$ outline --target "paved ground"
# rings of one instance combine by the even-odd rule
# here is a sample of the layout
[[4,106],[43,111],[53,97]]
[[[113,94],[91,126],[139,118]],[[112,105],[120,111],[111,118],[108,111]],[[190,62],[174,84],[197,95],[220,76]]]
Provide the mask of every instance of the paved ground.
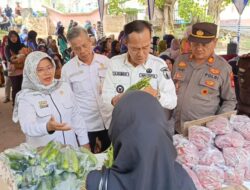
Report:
[[11,102],[7,103],[2,103],[4,96],[4,88],[0,88],[0,152],[1,152],[7,148],[15,147],[16,146],[25,141],[25,137],[18,126],[18,124],[13,123],[12,120],[12,106]]

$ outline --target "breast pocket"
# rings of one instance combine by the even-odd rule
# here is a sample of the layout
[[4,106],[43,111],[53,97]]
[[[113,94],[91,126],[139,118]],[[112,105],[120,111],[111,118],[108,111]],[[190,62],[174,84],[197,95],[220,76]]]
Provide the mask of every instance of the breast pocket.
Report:
[[198,92],[195,94],[194,98],[196,98],[200,100],[208,101],[210,102],[214,98],[218,97],[219,93],[219,81],[214,80],[209,78],[204,77],[200,80],[198,88]]
[[79,93],[86,92],[87,90],[88,85],[89,87],[88,82],[91,82],[87,80],[87,78],[81,75],[82,76],[76,76],[71,79],[71,86],[74,93]]
[[51,115],[51,111],[49,106],[45,107],[43,107],[35,105],[35,111],[37,116],[39,120],[43,120],[46,121],[50,119]]
[[204,86],[212,90],[217,91],[219,90],[219,81],[213,80],[214,79],[205,78],[205,77],[200,80],[200,85],[203,86]]
[[71,118],[72,120],[73,109],[73,105],[74,107],[72,100],[67,100],[69,101],[64,101],[62,104],[63,109],[61,111],[63,122],[70,122]]

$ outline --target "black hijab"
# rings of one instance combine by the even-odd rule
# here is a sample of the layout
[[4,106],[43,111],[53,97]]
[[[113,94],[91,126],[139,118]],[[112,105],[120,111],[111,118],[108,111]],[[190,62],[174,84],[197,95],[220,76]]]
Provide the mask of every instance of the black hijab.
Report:
[[58,28],[57,35],[58,33],[58,38],[60,38],[64,40],[66,43],[67,41],[67,40],[64,34],[64,28],[65,27],[61,26]]
[[158,42],[159,38],[158,36],[154,36],[153,39],[153,45],[157,45],[157,40]]
[[116,49],[117,42],[118,43],[120,42],[118,40],[114,40],[111,44],[111,57],[115,56],[120,54],[120,50],[119,53]]
[[[18,33],[15,31],[13,30],[9,32],[8,37],[8,44],[7,46],[13,53],[18,54],[19,50],[23,48],[25,46],[21,43]],[[18,36],[17,37],[17,42],[15,43],[13,43],[10,39],[12,35]]]
[[[152,96],[144,92],[138,91],[127,93],[123,98],[122,98],[114,109],[110,126],[109,133],[114,149],[114,165],[109,169],[108,182],[108,190],[191,190],[195,190],[194,184],[181,166],[175,162],[176,156],[176,152],[172,143],[172,139],[167,131],[167,122],[164,111],[158,101]],[[91,171],[87,178],[87,190],[98,190],[98,186],[102,175],[100,171]]]

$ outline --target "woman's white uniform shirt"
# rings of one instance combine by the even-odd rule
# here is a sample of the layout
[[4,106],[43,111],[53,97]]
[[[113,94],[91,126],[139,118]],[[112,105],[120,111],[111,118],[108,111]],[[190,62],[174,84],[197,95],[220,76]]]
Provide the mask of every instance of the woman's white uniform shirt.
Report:
[[[24,78],[22,86],[22,90],[18,95],[17,102],[14,109],[13,118],[15,122],[19,121],[22,130],[26,136],[26,142],[34,147],[44,146],[50,141],[56,141],[76,147],[78,144],[83,145],[88,143],[87,128],[83,117],[81,116],[73,94],[69,85],[65,83],[54,80],[52,85],[45,86],[40,83],[36,73],[36,69],[40,61],[45,58],[49,58],[52,62],[54,64],[53,60],[46,54],[41,52],[32,52],[26,59],[24,71]],[[47,130],[47,123],[53,115],[57,123],[66,123],[73,129],[69,131],[56,131],[52,134],[49,134]]]

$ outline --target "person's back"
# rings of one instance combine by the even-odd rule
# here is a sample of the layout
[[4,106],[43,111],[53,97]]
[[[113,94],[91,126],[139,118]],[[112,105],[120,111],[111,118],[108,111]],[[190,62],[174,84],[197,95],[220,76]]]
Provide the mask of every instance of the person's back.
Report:
[[5,9],[5,15],[10,18],[11,16],[12,18],[12,10],[8,5]]
[[238,72],[239,90],[239,97],[237,111],[238,109],[238,114],[242,114],[247,115],[250,117],[250,97],[249,99],[250,93],[250,54],[247,54],[249,55],[240,58],[238,62],[238,66],[239,68]]
[[[112,142],[114,154],[114,160],[111,167],[107,169],[105,168],[101,171],[92,171],[87,175],[86,186],[87,190],[96,190],[100,189],[113,190],[194,190],[196,189],[191,179],[179,163],[175,162],[177,154],[170,136],[167,130],[168,126],[164,112],[157,99],[145,92],[138,91],[134,91],[125,94],[115,107],[112,115],[112,119],[109,131],[110,138]],[[105,184],[109,185],[105,188]]]

